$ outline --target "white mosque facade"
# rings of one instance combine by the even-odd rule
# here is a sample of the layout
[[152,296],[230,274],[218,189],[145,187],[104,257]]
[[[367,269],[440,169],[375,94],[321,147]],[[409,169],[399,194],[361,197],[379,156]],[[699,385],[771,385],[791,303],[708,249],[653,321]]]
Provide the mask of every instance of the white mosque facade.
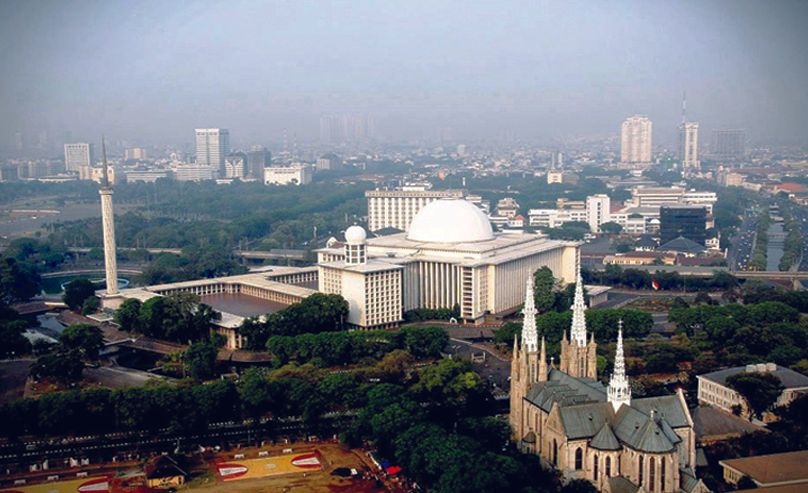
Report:
[[547,265],[564,284],[574,282],[579,260],[578,243],[552,240],[542,235],[522,233],[495,233],[486,215],[472,203],[461,199],[441,199],[430,203],[418,212],[406,232],[368,239],[363,229],[356,226],[347,229],[345,243],[331,241],[327,247],[318,251],[318,290],[327,293],[341,294],[350,304],[349,324],[363,328],[380,328],[397,325],[406,311],[421,308],[439,309],[459,306],[462,322],[478,323],[488,315],[504,315],[516,311],[524,301],[526,280],[539,268]]

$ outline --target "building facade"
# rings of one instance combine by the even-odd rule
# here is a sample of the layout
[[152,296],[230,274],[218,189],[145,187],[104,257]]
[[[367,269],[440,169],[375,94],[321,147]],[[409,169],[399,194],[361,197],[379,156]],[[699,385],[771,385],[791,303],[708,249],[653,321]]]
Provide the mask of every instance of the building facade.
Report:
[[225,173],[225,159],[230,153],[230,137],[228,129],[214,128],[197,128],[195,132],[196,156],[196,164],[200,166],[209,167],[215,170],[223,177]]
[[705,246],[706,234],[706,222],[707,212],[705,207],[696,205],[664,205],[660,207],[660,244],[665,244],[681,236],[690,240],[702,246]]
[[265,167],[263,180],[265,185],[305,185],[311,183],[313,176],[311,166],[300,164],[295,165],[279,167]]
[[699,123],[695,122],[686,122],[681,125],[680,130],[680,155],[682,166],[685,171],[692,170],[700,169],[699,152],[698,148],[699,144]]
[[82,166],[93,167],[95,160],[93,144],[87,143],[70,143],[68,144],[64,144],[64,150],[65,170],[71,172],[79,172]]
[[[736,405],[744,415],[749,415],[749,408],[744,398],[736,391],[727,385],[726,380],[730,376],[742,373],[765,373],[777,377],[785,387],[776,402],[776,406],[786,406],[801,395],[808,394],[808,377],[786,367],[779,366],[773,363],[767,363],[735,367],[697,376],[698,384],[698,399],[700,403],[711,405],[730,413],[734,411]],[[764,421],[771,419],[771,415],[767,413],[764,417]]]
[[652,122],[647,116],[636,115],[626,119],[622,124],[621,135],[621,162],[626,163],[650,163],[652,160]]
[[570,338],[564,333],[559,368],[547,360],[545,340],[538,341],[532,289],[526,290],[521,344],[515,336],[511,366],[510,421],[514,440],[522,451],[539,455],[543,463],[559,469],[565,478],[589,480],[599,492],[615,492],[703,493],[709,491],[695,475],[695,434],[692,420],[682,392],[668,396],[633,399],[626,374],[623,352],[622,327],[619,327],[614,369],[607,388],[597,380],[594,337],[586,333],[583,295],[580,278],[577,282]]
[[420,210],[428,204],[442,198],[462,198],[465,193],[461,190],[430,190],[428,185],[413,184],[394,190],[375,190],[364,192],[368,202],[368,229],[373,232],[386,228],[394,228],[403,231],[407,231],[411,223]]
[[259,145],[253,146],[247,154],[247,176],[252,179],[263,180],[264,176],[264,168],[271,165],[271,154],[265,147]]
[[742,159],[745,154],[745,148],[746,136],[744,130],[714,130],[712,134],[711,153],[716,159],[723,160],[733,160]]
[[597,194],[592,196],[588,196],[586,200],[586,205],[587,221],[592,232],[596,232],[600,231],[600,226],[604,223],[611,221],[610,216],[610,210],[611,204],[609,196],[604,194]]
[[[429,204],[418,213],[407,232],[366,239],[368,261],[390,264],[401,268],[402,309],[406,311],[421,308],[437,309],[459,307],[463,322],[480,323],[487,315],[500,316],[512,313],[521,305],[524,294],[524,282],[541,266],[549,267],[556,277],[570,282],[574,279],[579,243],[550,240],[542,235],[522,233],[494,233],[489,220],[479,208],[467,201],[458,199],[442,199]],[[329,246],[318,251],[318,264],[328,269],[342,268],[346,253],[335,239]]]

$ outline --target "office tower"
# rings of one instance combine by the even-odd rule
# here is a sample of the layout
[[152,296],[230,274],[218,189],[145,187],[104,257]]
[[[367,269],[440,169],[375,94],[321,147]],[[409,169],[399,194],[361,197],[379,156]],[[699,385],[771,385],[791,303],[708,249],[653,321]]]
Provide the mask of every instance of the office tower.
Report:
[[138,147],[133,148],[129,148],[125,149],[124,153],[124,157],[126,161],[133,160],[143,160],[147,159],[147,153],[146,149]]
[[706,238],[706,219],[707,211],[704,206],[682,205],[666,205],[660,207],[660,229],[661,245],[681,236],[704,246]]
[[93,144],[87,143],[73,143],[64,145],[65,167],[66,171],[78,172],[82,166],[86,166],[91,167],[94,162],[94,148]]
[[622,125],[621,138],[621,162],[626,163],[651,163],[652,135],[652,122],[646,116],[636,115],[625,120]]
[[595,194],[597,195],[588,196],[586,200],[586,217],[592,232],[596,232],[600,231],[600,226],[604,223],[610,221],[610,196],[603,194]]
[[687,170],[698,169],[700,165],[698,154],[698,136],[699,122],[685,122],[680,127],[680,157],[683,169]]
[[247,172],[247,156],[241,152],[236,152],[227,156],[225,160],[225,171],[224,175],[220,175],[220,178],[243,179]]
[[225,176],[225,157],[230,154],[230,141],[228,129],[212,128],[205,129],[196,129],[196,161],[197,165],[209,167],[219,172],[219,176]]
[[408,230],[413,219],[423,207],[432,202],[444,198],[460,199],[464,195],[462,190],[431,190],[425,185],[409,185],[397,190],[378,190],[366,191],[365,195],[368,201],[368,227],[370,231],[376,231],[386,228],[394,228],[404,231]]
[[271,154],[267,151],[265,147],[258,145],[252,146],[251,150],[247,153],[247,174],[250,178],[263,180],[264,174],[264,168],[271,164]]
[[740,159],[744,157],[745,153],[745,144],[746,138],[744,130],[714,130],[712,134],[711,152],[714,157],[721,160],[725,160]]
[[320,142],[327,144],[335,144],[363,142],[373,138],[375,133],[375,127],[372,117],[365,115],[328,115],[320,117]]
[[563,153],[560,151],[553,151],[551,154],[551,169],[557,170],[562,169],[563,165]]

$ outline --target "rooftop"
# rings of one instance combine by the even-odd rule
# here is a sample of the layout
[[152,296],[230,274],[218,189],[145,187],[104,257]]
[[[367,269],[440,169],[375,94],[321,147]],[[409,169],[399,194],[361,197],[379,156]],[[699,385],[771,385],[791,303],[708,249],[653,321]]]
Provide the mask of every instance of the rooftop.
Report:
[[756,456],[725,460],[718,462],[724,467],[728,467],[737,471],[742,474],[750,476],[760,486],[772,486],[787,483],[808,483],[808,469],[806,465],[808,461],[808,450]]
[[[786,389],[790,389],[808,387],[808,377],[788,368],[777,365],[774,370],[767,370],[766,373],[770,373],[778,378]],[[747,366],[740,366],[713,372],[697,376],[720,384],[725,386],[727,377],[747,371]]]

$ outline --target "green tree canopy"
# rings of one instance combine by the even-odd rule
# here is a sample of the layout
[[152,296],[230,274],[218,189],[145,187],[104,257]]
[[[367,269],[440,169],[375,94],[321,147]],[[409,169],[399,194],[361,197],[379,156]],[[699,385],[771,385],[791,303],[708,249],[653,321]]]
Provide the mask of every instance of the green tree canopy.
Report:
[[779,379],[773,375],[766,373],[743,372],[729,377],[726,380],[729,387],[737,391],[746,401],[751,413],[759,419],[762,419],[763,414],[772,409],[784,388]]
[[81,308],[85,300],[90,297],[95,295],[95,287],[90,280],[81,278],[71,281],[65,288],[63,296],[63,300],[68,307],[72,310],[77,310]]

